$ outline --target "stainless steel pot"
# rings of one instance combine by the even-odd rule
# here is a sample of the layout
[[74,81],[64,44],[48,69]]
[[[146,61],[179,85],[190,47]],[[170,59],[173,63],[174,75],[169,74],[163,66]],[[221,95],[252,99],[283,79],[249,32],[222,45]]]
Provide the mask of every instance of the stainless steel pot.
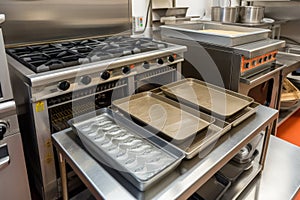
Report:
[[240,9],[239,14],[240,18],[240,22],[244,23],[248,23],[253,24],[253,23],[258,24],[256,23],[261,23],[262,20],[264,16],[264,7],[252,6],[241,6]]
[[230,23],[234,23],[238,21],[239,13],[239,7],[227,7],[213,6],[211,11],[212,21],[217,21]]

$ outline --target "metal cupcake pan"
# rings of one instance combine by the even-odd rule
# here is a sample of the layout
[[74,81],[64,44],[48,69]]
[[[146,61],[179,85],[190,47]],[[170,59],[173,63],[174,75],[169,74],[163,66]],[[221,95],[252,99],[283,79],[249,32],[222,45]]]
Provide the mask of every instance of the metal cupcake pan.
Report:
[[210,84],[204,82],[196,79],[188,78],[162,86],[161,89],[168,97],[175,99],[184,104],[208,113],[218,117],[225,118],[232,116],[247,107],[254,102],[253,98]]
[[105,164],[115,169],[140,190],[144,191],[150,187],[179,164],[184,157],[184,153],[174,146],[168,143],[139,126],[131,121],[107,108],[103,108],[94,112],[77,117],[69,121],[69,123],[73,129],[77,133],[86,149],[100,162]]

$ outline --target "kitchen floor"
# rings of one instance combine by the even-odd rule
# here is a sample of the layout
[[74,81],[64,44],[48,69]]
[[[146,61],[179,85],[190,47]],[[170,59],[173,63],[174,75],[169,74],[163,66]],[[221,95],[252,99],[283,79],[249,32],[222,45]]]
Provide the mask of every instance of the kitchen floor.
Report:
[[299,129],[300,125],[300,109],[296,112],[288,119],[282,124],[278,127],[276,136],[291,143],[296,145],[300,147],[300,133]]

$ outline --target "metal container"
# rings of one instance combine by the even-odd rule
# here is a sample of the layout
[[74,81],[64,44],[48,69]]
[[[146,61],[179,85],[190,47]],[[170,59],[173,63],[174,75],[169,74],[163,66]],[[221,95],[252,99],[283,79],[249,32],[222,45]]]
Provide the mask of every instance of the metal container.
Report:
[[159,18],[164,17],[168,17],[172,16],[179,17],[185,17],[188,9],[188,7],[174,7],[170,8],[153,8],[153,10],[155,13]]
[[144,191],[150,187],[156,182],[174,169],[181,161],[184,157],[183,152],[131,121],[107,108],[103,108],[98,110],[72,119],[69,122],[73,129],[77,133],[86,149],[100,162],[105,164],[113,168],[125,177],[129,181],[140,190]]
[[177,38],[181,39],[192,40],[216,45],[230,47],[248,43],[260,40],[267,39],[269,34],[270,30],[264,29],[243,27],[205,22],[199,23],[184,24],[172,25],[166,25],[160,26],[162,38],[168,40],[168,38]]
[[239,7],[225,7],[213,6],[211,9],[211,13],[212,21],[217,21],[229,23],[234,23],[238,22],[239,16]]
[[261,23],[262,20],[264,16],[264,7],[252,6],[241,6],[240,9],[239,14],[240,18],[240,22],[245,23],[255,24],[256,23]]

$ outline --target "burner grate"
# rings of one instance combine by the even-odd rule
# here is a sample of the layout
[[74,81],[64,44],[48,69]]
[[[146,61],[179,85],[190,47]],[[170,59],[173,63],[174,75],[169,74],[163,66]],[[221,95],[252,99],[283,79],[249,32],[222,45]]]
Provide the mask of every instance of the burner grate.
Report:
[[69,67],[91,62],[102,61],[109,59],[116,58],[165,48],[168,46],[161,42],[154,41],[150,38],[133,38],[126,36],[116,36],[118,37],[101,38],[78,40],[40,45],[36,45],[7,49],[7,53],[37,73]]

